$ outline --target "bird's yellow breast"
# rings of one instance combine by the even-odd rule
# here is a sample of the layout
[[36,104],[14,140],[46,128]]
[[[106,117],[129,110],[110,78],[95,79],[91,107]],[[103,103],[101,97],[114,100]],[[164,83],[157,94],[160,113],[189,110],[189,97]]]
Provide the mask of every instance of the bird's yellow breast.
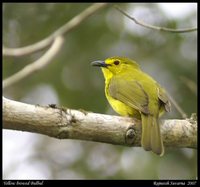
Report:
[[108,77],[108,75],[105,81],[105,94],[108,101],[111,106],[115,112],[117,112],[119,115],[124,116],[129,116],[134,117],[138,119],[142,119],[141,118],[140,112],[118,100],[113,98],[114,97],[111,97],[108,91],[110,89],[108,89],[110,81],[110,80],[112,77],[113,76]]
[[139,119],[141,118],[140,113],[136,110],[130,107],[119,101],[115,99],[110,96],[108,95],[110,94],[106,94],[106,97],[110,104],[114,110],[116,112],[122,116],[131,116],[136,118]]

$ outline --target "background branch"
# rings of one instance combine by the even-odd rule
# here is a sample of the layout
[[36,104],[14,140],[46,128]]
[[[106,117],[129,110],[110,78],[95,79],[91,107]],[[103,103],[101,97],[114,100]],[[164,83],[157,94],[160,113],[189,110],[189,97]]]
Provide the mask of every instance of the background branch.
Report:
[[21,70],[3,81],[3,88],[5,88],[21,80],[31,74],[35,72],[36,71],[40,70],[50,63],[59,51],[61,47],[64,42],[64,39],[60,36],[56,38],[55,39],[51,47],[44,55],[34,62],[26,66]]
[[56,31],[46,38],[36,43],[25,47],[19,48],[9,48],[3,47],[3,55],[6,56],[21,56],[26,55],[31,53],[36,52],[49,46],[53,42],[56,37],[66,34],[79,25],[85,20],[93,14],[99,10],[107,5],[107,3],[94,3],[94,4],[73,18],[68,22],[64,25],[58,29]]
[[174,98],[167,92],[168,97],[170,101],[174,106],[179,113],[181,115],[183,119],[186,119],[187,117],[187,115],[175,100],[176,99],[172,99]]
[[146,28],[155,30],[168,32],[177,33],[181,33],[190,32],[197,31],[197,28],[195,27],[191,28],[177,29],[173,29],[164,27],[160,27],[148,24],[143,22],[144,21],[139,21],[139,20],[133,17],[132,17],[120,8],[117,6],[115,6],[116,9],[124,15],[133,21],[137,24]]
[[[14,101],[4,98],[3,99],[3,128],[8,129],[39,133],[53,137],[63,139],[74,139],[94,141],[129,146],[140,146],[141,128],[140,122],[131,118],[99,114],[78,110],[74,110],[63,108],[59,108],[54,105],[43,107],[45,106],[32,105]],[[189,120],[175,120],[166,120],[161,123],[161,130],[165,146],[172,147],[180,147],[197,148],[197,122]]]

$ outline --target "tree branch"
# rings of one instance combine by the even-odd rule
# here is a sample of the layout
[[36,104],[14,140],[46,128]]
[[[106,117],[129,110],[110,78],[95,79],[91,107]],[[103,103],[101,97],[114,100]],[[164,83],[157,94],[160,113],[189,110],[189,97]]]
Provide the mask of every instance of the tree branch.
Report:
[[79,25],[90,16],[99,10],[109,4],[105,3],[94,3],[94,4],[73,18],[68,22],[64,25],[58,29],[56,31],[46,38],[36,43],[25,47],[17,48],[9,48],[3,47],[3,55],[6,56],[21,56],[33,53],[43,49],[49,46],[53,42],[56,37],[66,34]]
[[117,6],[114,7],[121,13],[133,21],[137,24],[146,28],[155,30],[168,32],[177,33],[181,33],[190,32],[197,31],[197,28],[195,27],[191,28],[177,29],[173,29],[164,27],[160,27],[148,24],[143,22],[144,21],[139,21],[139,20],[133,17],[132,17],[125,12]]
[[3,81],[3,88],[5,88],[21,80],[31,74],[35,72],[36,71],[40,70],[51,62],[52,62],[53,59],[59,51],[61,47],[64,42],[64,39],[60,36],[58,36],[54,41],[51,47],[44,55],[34,62],[26,66],[21,70],[8,78],[7,79]]
[[187,115],[175,100],[176,99],[172,99],[174,98],[167,92],[167,95],[170,101],[174,106],[178,112],[179,112],[183,119],[186,119],[187,117]]
[[[45,106],[33,105],[23,103],[3,98],[3,128],[7,129],[24,131],[38,133],[61,139],[74,139],[95,141],[127,146],[140,146],[141,132],[141,125],[139,121],[132,118],[106,115],[93,113],[80,110],[75,110],[64,108],[59,108],[54,105]],[[166,120],[161,123],[161,132],[163,137],[164,145],[168,147],[180,147],[197,148],[197,122],[193,120]]]

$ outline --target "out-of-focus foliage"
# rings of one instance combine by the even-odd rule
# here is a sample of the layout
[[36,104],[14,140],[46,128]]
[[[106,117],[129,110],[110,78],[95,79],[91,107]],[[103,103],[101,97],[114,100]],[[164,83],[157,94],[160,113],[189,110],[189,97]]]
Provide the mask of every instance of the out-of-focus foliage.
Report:
[[[4,90],[4,95],[15,100],[36,104],[49,104],[53,103],[75,109],[81,109],[101,113],[115,114],[107,103],[104,94],[104,82],[103,77],[99,69],[90,66],[91,61],[104,59],[115,55],[128,57],[137,61],[143,69],[158,81],[174,98],[189,116],[197,110],[197,93],[196,89],[197,77],[197,33],[193,32],[181,34],[168,33],[155,31],[141,27],[122,15],[110,5],[96,13],[71,32],[65,36],[65,44],[54,62],[44,69]],[[9,179],[196,179],[197,171],[197,162],[196,151],[189,149],[166,148],[166,154],[161,158],[149,152],[145,152],[140,148],[133,148],[73,140],[59,140],[44,136],[14,131],[3,131],[3,179]],[[18,3],[3,3],[3,44],[8,47],[20,47],[32,44],[44,38],[89,6],[89,3]],[[141,4],[119,4],[119,6],[139,19],[151,24],[174,28],[192,27],[196,25],[196,11],[176,19],[168,17],[157,4]],[[20,57],[3,57],[3,78],[8,77],[40,57],[44,50],[31,55]],[[170,114],[165,115],[166,118],[180,118],[180,114],[173,108]]]

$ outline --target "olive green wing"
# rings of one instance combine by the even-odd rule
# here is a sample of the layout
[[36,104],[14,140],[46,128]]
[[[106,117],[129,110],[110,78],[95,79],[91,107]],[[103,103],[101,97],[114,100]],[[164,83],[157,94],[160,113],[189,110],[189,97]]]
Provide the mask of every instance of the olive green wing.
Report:
[[149,114],[148,105],[149,100],[147,94],[140,83],[137,81],[133,79],[129,80],[126,80],[122,78],[118,77],[113,77],[110,82],[109,84],[108,91],[111,97],[112,97],[137,110],[140,111],[145,114]]
[[164,104],[165,111],[169,112],[171,108],[171,104],[170,103],[167,95],[165,91],[164,92],[164,88],[163,90],[159,85],[158,88],[158,97],[160,101]]

